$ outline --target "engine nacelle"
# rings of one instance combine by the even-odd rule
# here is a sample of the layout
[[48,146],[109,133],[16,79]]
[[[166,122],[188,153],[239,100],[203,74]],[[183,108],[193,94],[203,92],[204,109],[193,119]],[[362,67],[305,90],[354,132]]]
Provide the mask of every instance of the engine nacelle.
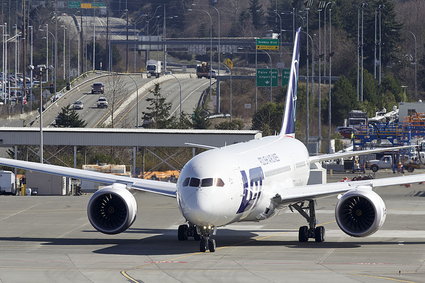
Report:
[[369,187],[361,189],[361,187],[357,189],[349,191],[342,195],[336,206],[335,213],[337,223],[341,230],[347,234],[354,237],[365,237],[371,235],[381,228],[384,223],[386,216],[386,207],[382,198]]
[[88,218],[93,227],[100,232],[107,234],[117,234],[123,232],[132,225],[136,218],[137,210],[137,204],[133,195],[127,190],[125,185],[121,184],[113,184],[97,191],[91,198],[88,204],[87,210]]

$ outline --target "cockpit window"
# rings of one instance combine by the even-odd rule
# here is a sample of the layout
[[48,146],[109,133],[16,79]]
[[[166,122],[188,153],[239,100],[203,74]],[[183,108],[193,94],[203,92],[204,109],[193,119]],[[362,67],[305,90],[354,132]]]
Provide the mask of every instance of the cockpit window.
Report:
[[184,180],[183,185],[184,186],[188,186],[190,178],[188,177]]
[[222,179],[221,178],[217,178],[216,181],[216,186],[221,187],[225,186],[224,185],[224,183]]
[[201,187],[208,187],[213,186],[213,178],[205,178],[207,179],[202,179],[201,183]]
[[191,178],[189,184],[189,186],[194,187],[199,187],[200,183],[200,179],[196,178]]

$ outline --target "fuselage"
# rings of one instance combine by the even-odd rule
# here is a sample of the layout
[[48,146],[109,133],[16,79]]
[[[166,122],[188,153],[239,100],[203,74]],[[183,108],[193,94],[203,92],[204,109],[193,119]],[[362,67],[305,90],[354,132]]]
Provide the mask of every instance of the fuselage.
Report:
[[307,184],[310,166],[308,152],[304,144],[294,138],[282,136],[272,136],[207,151],[200,154],[191,159],[182,169],[177,185],[177,198],[180,209],[184,217],[190,222],[199,226],[221,226],[240,221],[260,221],[273,215],[277,207],[272,199],[286,187],[293,187]]

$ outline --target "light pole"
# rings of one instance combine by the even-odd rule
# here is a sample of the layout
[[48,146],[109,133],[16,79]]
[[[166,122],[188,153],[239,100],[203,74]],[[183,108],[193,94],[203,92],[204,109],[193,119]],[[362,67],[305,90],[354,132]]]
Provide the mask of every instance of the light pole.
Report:
[[415,98],[418,98],[417,79],[417,41],[416,37],[414,33],[410,31],[407,32],[409,33],[413,36],[414,40],[414,71],[415,75],[414,79],[415,89]]
[[182,117],[182,89],[180,81],[175,75],[170,73],[170,75],[174,77],[177,81],[179,85],[179,114],[181,120]]
[[[221,53],[221,44],[220,42],[221,32],[220,28],[221,24],[220,13],[218,9],[214,6],[210,6],[217,12],[218,20],[217,24],[218,28],[218,65],[217,76],[220,76],[220,69],[221,57],[220,59]],[[221,95],[220,80],[218,80],[217,83],[217,112],[220,113],[221,111]],[[212,65],[211,68],[212,70]]]
[[318,65],[319,63],[318,70],[319,74],[318,81],[319,79],[318,90],[318,132],[319,148],[321,148],[320,144],[321,144],[322,135],[321,122],[321,50],[321,22],[321,16],[322,8],[319,8],[318,12],[319,20],[318,25],[319,23],[318,32],[318,37],[319,35],[318,44],[318,53],[319,51],[318,60]]
[[230,74],[230,104],[229,108],[230,118],[232,121],[233,117],[232,113],[233,105],[233,99],[232,82],[232,72],[231,70],[226,64],[222,63],[223,66],[227,69]]
[[63,50],[63,78],[65,81],[66,77],[66,30],[67,30],[65,26],[62,26],[63,30],[63,47],[64,45]]
[[[209,84],[209,95],[211,98],[212,86],[212,54],[213,50],[212,49],[212,28],[213,26],[212,22],[212,18],[209,12],[201,9],[188,9],[188,11],[192,11],[196,10],[201,11],[205,13],[209,16],[210,22],[210,65]],[[219,104],[217,102],[217,108]],[[217,114],[218,112],[218,107],[217,109]]]
[[331,112],[332,104],[332,86],[331,82],[332,70],[332,35],[331,14],[332,8],[333,7],[329,8],[329,82],[328,80],[329,86],[329,93],[328,98],[329,102],[328,109],[329,132],[328,131],[329,145],[329,153],[333,153],[331,151],[331,136],[332,130],[331,132],[332,124],[332,110]]
[[378,83],[379,87],[381,85],[382,71],[382,33],[382,7],[383,9],[384,5],[379,5],[379,70]]
[[33,72],[34,68],[33,61],[33,26],[29,26],[30,30],[30,68],[30,108],[32,112],[33,89]]
[[44,144],[43,137],[43,90],[42,86],[43,80],[43,72],[49,68],[45,68],[47,67],[43,65],[39,65],[40,77],[41,77],[40,82],[40,108],[39,106],[40,117],[39,121],[40,125],[40,149],[39,153],[40,157],[40,163],[43,163],[43,148]]
[[[56,95],[56,90],[57,70],[57,41],[55,36],[49,31],[48,33],[53,37],[54,41],[54,48],[55,46],[54,55],[54,73],[54,95]],[[47,66],[47,69],[49,69],[49,66]]]

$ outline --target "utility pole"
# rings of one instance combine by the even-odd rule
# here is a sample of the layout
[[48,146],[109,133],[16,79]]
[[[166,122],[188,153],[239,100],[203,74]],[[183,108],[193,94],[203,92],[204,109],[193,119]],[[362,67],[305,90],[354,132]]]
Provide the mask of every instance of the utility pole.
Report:
[[125,10],[126,16],[126,71],[128,74],[128,63],[129,65],[128,58],[129,49],[128,40],[129,40],[128,37],[128,11],[127,6]]

